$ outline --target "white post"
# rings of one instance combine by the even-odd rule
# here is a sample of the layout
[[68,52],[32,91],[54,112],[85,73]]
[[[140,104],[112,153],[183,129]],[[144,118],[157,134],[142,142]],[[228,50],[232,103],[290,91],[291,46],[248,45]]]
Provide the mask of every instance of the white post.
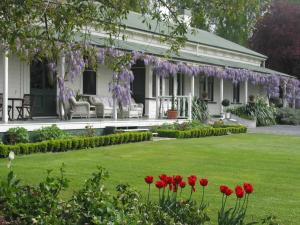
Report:
[[284,108],[287,107],[287,82],[285,81],[283,81],[283,106]]
[[[8,51],[6,50],[3,54],[3,72],[4,76],[3,83],[3,96],[2,113],[2,121],[5,123],[9,122],[8,121],[8,86]],[[13,108],[12,110],[14,110]]]
[[296,88],[294,85],[293,90],[293,107],[295,110],[296,106]]
[[176,96],[177,94],[177,85],[178,87],[177,82],[177,75],[178,74],[174,75],[173,80],[173,95]]
[[245,93],[244,99],[245,97],[244,103],[247,104],[248,102],[248,81],[246,78],[245,83],[245,92],[244,95]]
[[163,76],[162,78],[162,85],[161,83],[162,87],[162,96],[166,96],[165,91],[165,85],[166,81],[165,83],[166,80]]
[[145,116],[150,117],[150,99],[152,96],[152,89],[153,71],[151,66],[146,66],[145,75]]
[[159,100],[160,92],[160,77],[156,75],[156,118],[158,119],[160,115],[159,108],[160,110],[160,101],[159,103],[160,99]]
[[194,76],[191,76],[191,94],[193,98],[195,95],[195,81]]
[[[58,100],[59,108],[60,112],[59,110],[60,116],[61,118],[59,119],[63,120],[64,119],[66,115],[64,114],[66,113],[63,106],[64,104],[63,99],[60,98],[63,96],[59,96]],[[60,67],[61,78],[64,79],[65,77],[65,57],[63,54],[61,57],[61,69]]]
[[192,120],[192,95],[190,92],[188,99],[188,119],[191,120]]
[[220,112],[222,117],[224,112],[223,109],[223,107],[221,103],[222,103],[224,96],[223,98],[224,94],[223,92],[224,90],[223,78],[220,78]]
[[117,100],[115,96],[113,96],[113,115],[112,116],[113,120],[117,120]]

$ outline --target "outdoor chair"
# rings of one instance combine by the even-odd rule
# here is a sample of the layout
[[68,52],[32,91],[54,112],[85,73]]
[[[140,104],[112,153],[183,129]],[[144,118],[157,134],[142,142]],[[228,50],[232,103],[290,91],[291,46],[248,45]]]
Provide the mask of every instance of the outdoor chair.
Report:
[[73,95],[69,100],[70,106],[70,119],[72,119],[74,117],[78,117],[82,118],[83,117],[90,118],[90,106],[89,102],[83,101],[77,101]]
[[[3,95],[1,92],[0,97],[0,111],[1,119],[3,117],[2,113],[3,115]],[[8,113],[9,119],[11,119],[10,114],[10,113],[12,109],[12,108],[9,104],[8,109]]]
[[141,103],[136,103],[134,99],[132,97],[131,102],[131,106],[130,104],[131,109],[137,111],[138,113],[138,117],[142,118],[143,114],[144,105]]
[[113,101],[112,97],[106,97],[94,96],[90,96],[89,99],[90,103],[96,107],[96,116],[99,117],[105,118],[106,117],[112,117],[113,115]]
[[18,116],[17,119],[21,119],[24,120],[25,118],[25,113],[27,113],[29,118],[32,119],[31,109],[32,109],[33,98],[32,95],[28,94],[24,94],[23,101],[22,99],[22,104],[21,106],[17,106],[16,108],[18,112]]

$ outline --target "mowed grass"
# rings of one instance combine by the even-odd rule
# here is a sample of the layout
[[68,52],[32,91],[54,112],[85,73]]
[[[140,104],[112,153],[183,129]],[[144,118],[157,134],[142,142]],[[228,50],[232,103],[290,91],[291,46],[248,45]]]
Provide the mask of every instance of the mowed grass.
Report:
[[[83,183],[96,169],[98,164],[104,167],[110,172],[110,179],[105,182],[109,190],[113,191],[116,184],[123,183],[128,183],[132,185],[146,197],[147,188],[143,179],[145,175],[152,175],[156,176],[162,173],[166,173],[171,175],[180,174],[186,177],[192,174],[210,179],[206,198],[210,202],[209,211],[211,218],[216,218],[221,198],[219,191],[219,185],[226,184],[233,188],[236,184],[241,184],[245,181],[253,183],[256,192],[251,196],[248,217],[261,218],[267,215],[276,215],[283,224],[300,224],[300,137],[292,136],[282,136],[259,134],[242,134],[217,137],[137,143],[61,153],[36,154],[16,157],[13,166],[14,171],[23,183],[36,184],[45,177],[47,169],[54,169],[54,174],[58,174],[58,170],[63,162],[66,166],[66,175],[70,182],[70,188],[63,194],[62,198],[69,198],[74,190],[79,189]],[[0,159],[0,176],[3,180],[8,171],[6,159]],[[154,187],[151,195],[154,199],[158,195],[157,191]],[[200,199],[200,190],[195,193],[195,199]],[[233,205],[234,196],[229,203]],[[189,190],[185,190],[187,197]]]

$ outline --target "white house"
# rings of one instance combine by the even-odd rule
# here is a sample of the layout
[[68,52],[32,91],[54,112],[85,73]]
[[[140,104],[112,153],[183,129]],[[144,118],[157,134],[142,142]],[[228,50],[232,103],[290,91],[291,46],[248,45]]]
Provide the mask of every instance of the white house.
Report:
[[[181,72],[173,76],[160,77],[155,74],[153,65],[146,65],[142,62],[132,67],[135,78],[131,85],[132,89],[132,96],[136,102],[144,105],[143,118],[156,119],[165,119],[164,113],[170,106],[170,101],[173,94],[182,102],[181,107],[188,107],[180,112],[180,117],[189,119],[191,115],[191,98],[200,97],[207,92],[209,113],[218,116],[222,111],[221,103],[223,99],[229,99],[232,105],[247,103],[249,95],[255,95],[267,96],[266,79],[270,76],[277,76],[282,85],[283,94],[287,95],[288,83],[295,80],[292,76],[265,68],[265,63],[267,56],[258,53],[208,32],[201,30],[196,30],[195,34],[189,33],[185,47],[181,49],[179,55],[174,55],[171,60],[175,64],[179,62],[195,67],[210,67],[220,71],[232,70],[246,73],[251,77],[252,81],[246,77],[240,81],[233,81],[232,75],[228,80],[225,76],[203,74],[199,76],[187,76]],[[59,112],[58,101],[58,86],[54,76],[49,76],[48,66],[40,62],[29,64],[21,61],[15,56],[7,57],[2,53],[3,60],[0,61],[0,92],[3,96],[2,110],[4,113],[2,117],[3,125],[8,123],[12,126],[18,122],[10,122],[5,114],[6,110],[4,106],[8,105],[14,109],[7,108],[11,119],[16,119],[18,114],[16,107],[22,103],[21,99],[27,94],[34,96],[34,104],[31,109],[34,120],[29,120],[28,123],[34,124],[37,118],[49,118],[57,117]],[[141,15],[134,13],[130,13],[125,23],[127,27],[124,32],[127,37],[126,41],[120,41],[113,47],[127,51],[136,51],[163,59],[168,46],[159,41],[160,31],[163,27],[149,29],[143,24]],[[95,74],[82,76],[73,83],[66,79],[67,86],[79,93],[86,96],[111,96],[109,89],[109,83],[112,78],[112,72],[103,65],[99,65]],[[101,47],[105,46],[106,33],[92,31],[93,44]],[[295,106],[297,84],[291,92],[291,106]],[[64,69],[61,59],[58,64],[58,69]],[[263,79],[253,77],[263,75]],[[253,82],[256,78],[259,82]],[[12,118],[12,110],[15,114]],[[73,119],[69,124],[77,120]],[[265,83],[260,80],[266,80]],[[100,121],[104,119],[96,119]]]

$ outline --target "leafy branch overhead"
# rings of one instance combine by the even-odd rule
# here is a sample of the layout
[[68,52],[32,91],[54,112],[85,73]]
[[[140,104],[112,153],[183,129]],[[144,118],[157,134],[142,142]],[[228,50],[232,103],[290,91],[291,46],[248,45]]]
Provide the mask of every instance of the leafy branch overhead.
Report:
[[[56,0],[25,0],[21,1],[9,0],[0,1],[0,15],[1,19],[0,24],[1,28],[0,33],[0,43],[9,49],[11,53],[15,53],[23,59],[30,60],[34,57],[46,58],[56,60],[61,52],[70,44],[76,44],[80,43],[83,48],[92,43],[90,35],[92,31],[100,31],[107,34],[107,44],[113,45],[117,39],[127,39],[123,32],[126,27],[124,23],[131,7],[131,0],[68,0],[64,1]],[[157,27],[162,21],[166,29],[163,29],[165,34],[161,40],[170,45],[170,50],[176,52],[184,44],[187,27],[185,23],[177,18],[176,4],[162,0],[154,1],[150,4],[148,0],[141,0],[138,5],[144,17],[143,23],[147,24],[149,29],[156,29],[149,21],[153,19],[157,22]],[[163,8],[168,10],[161,10]]]

